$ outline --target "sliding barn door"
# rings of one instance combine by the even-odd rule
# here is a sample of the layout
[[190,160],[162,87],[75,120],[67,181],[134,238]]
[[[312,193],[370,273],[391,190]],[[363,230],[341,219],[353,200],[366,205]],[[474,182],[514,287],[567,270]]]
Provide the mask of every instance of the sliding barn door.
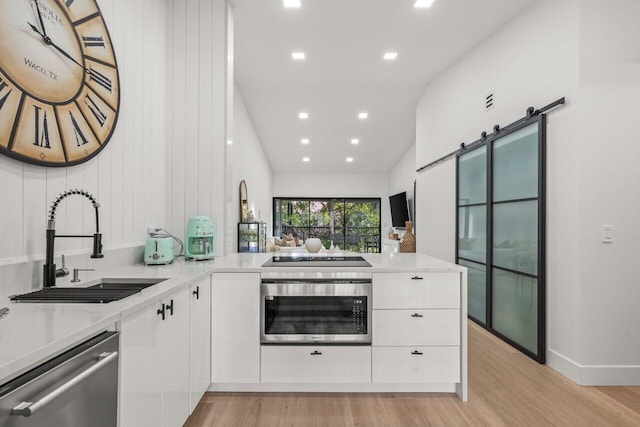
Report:
[[544,287],[545,211],[545,115],[540,115],[493,135],[461,152],[457,160],[457,262],[469,269],[469,317],[542,364],[545,359],[545,291]]

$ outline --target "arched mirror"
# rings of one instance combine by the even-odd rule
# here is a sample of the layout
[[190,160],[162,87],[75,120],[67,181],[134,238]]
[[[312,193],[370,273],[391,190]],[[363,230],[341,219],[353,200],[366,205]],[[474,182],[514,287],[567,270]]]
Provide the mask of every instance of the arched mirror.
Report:
[[240,181],[239,192],[240,216],[240,222],[246,222],[248,219],[249,210],[248,207],[248,201],[247,188],[245,180]]

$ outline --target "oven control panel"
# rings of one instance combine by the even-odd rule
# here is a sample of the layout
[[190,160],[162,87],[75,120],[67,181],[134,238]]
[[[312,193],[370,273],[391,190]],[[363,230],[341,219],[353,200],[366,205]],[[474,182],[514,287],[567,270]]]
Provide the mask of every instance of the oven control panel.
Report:
[[359,297],[353,299],[353,306],[352,310],[353,320],[353,324],[357,333],[362,334],[367,334],[367,310],[366,297]]

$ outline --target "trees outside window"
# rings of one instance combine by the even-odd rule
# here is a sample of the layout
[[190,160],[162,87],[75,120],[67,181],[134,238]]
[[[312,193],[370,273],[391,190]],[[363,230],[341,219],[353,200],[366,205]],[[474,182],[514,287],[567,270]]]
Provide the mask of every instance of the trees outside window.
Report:
[[358,252],[368,251],[379,252],[380,248],[380,215],[381,200],[377,198],[354,198],[350,199],[338,198],[315,199],[307,198],[274,198],[274,235],[279,236],[283,234],[294,234],[303,240],[310,237],[319,237],[326,248],[330,247],[332,242],[341,248]]

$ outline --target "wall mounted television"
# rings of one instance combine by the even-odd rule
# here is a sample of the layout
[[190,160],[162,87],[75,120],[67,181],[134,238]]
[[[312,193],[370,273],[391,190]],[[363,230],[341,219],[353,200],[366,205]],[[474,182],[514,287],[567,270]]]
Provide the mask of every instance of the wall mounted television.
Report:
[[395,195],[390,196],[389,198],[391,210],[392,226],[396,228],[405,228],[405,222],[410,220],[406,195],[406,191]]

